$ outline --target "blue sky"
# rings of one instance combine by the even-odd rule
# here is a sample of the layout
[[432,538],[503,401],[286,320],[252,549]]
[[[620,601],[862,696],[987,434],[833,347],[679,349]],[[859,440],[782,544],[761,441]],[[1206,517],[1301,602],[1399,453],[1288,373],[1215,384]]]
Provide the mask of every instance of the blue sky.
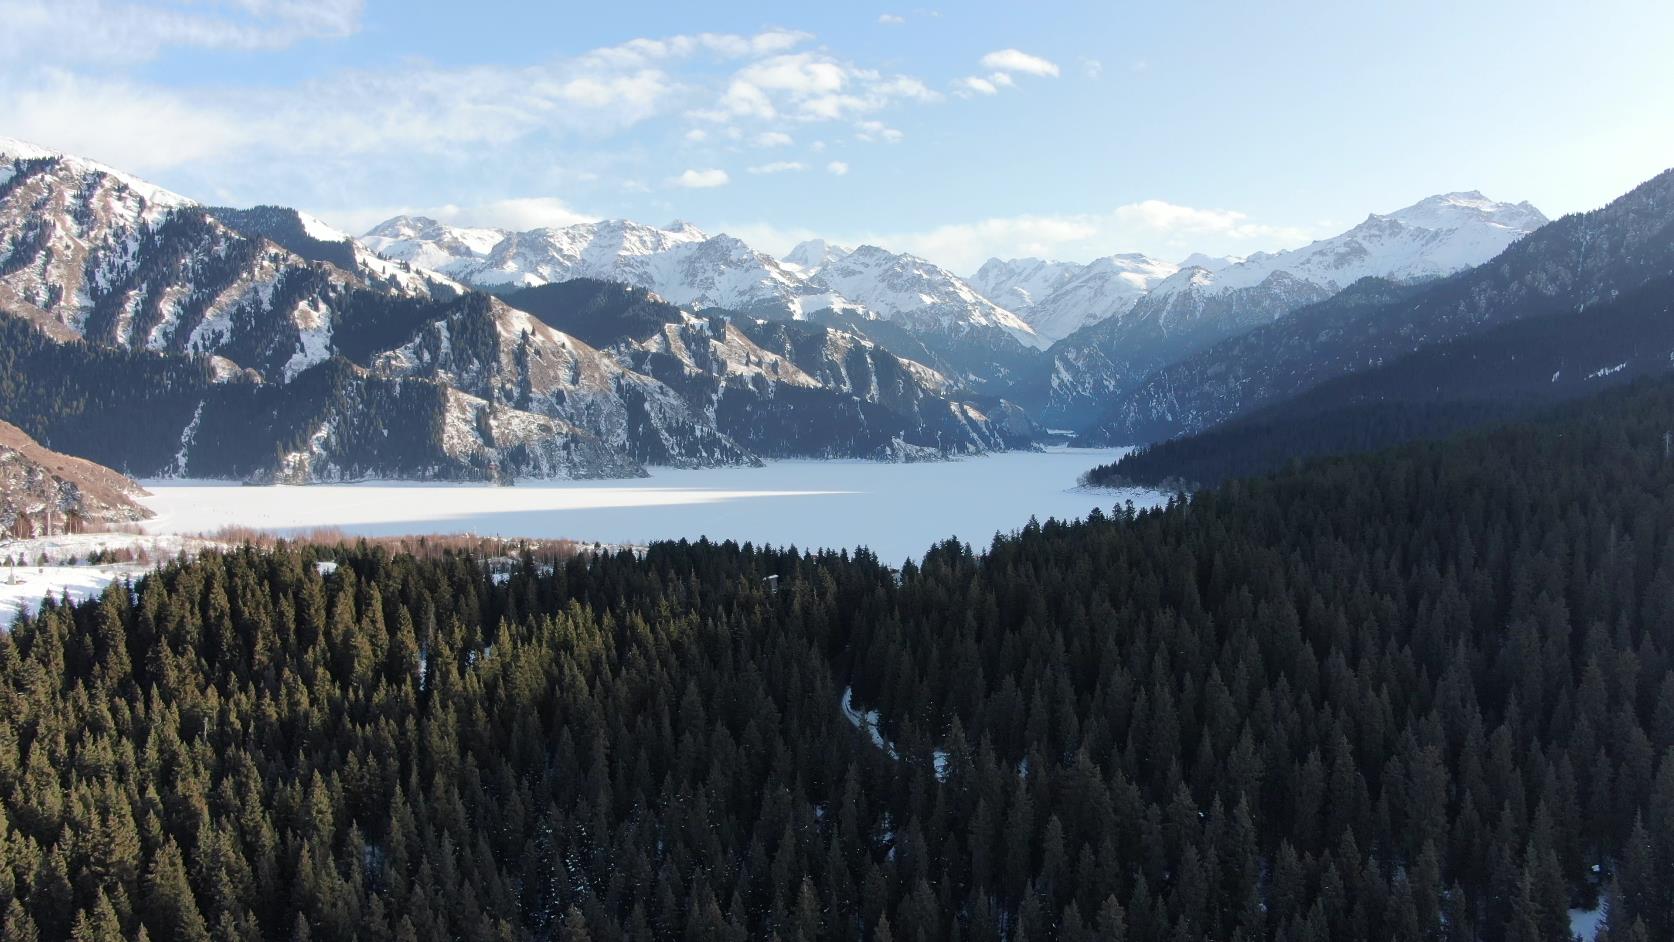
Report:
[[0,0],[0,134],[96,157],[208,202],[295,204],[355,232],[395,212],[424,212],[461,223],[524,227],[590,218],[684,219],[779,252],[804,236],[883,243],[968,271],[989,255],[1040,255],[1078,260],[1125,250],[1178,258],[1192,251],[1241,254],[1299,244],[1440,191],[1477,188],[1500,200],[1530,200],[1550,215],[1594,207],[1674,163],[1673,5],[1662,2],[1551,3],[1111,2],[909,4],[384,2],[380,0]]

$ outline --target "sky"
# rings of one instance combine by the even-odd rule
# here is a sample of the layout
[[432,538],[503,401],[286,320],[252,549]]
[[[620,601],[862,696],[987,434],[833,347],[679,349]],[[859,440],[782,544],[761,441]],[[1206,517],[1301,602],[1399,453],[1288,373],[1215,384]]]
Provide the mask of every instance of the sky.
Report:
[[527,228],[611,217],[660,224],[679,218],[778,254],[810,236],[914,252],[967,274],[991,256],[1081,260],[1133,250],[1176,261],[1192,251],[1239,255],[1300,245],[1439,192],[1477,189],[1498,200],[1531,201],[1550,216],[1595,208],[1674,163],[1673,5],[1664,0],[1408,2],[1013,2],[796,4],[714,0],[705,3],[320,0],[0,0],[0,134],[105,161],[206,203],[294,205],[356,234],[396,213],[420,213],[458,224]]

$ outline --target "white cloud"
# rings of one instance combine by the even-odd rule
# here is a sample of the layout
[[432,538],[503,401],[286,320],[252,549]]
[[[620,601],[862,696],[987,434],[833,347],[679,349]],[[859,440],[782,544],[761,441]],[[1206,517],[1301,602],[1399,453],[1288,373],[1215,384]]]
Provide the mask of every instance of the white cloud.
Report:
[[[209,201],[236,203],[278,199],[316,208],[496,198],[493,179],[516,179],[521,186],[568,193],[585,168],[618,181],[634,178],[657,187],[719,177],[687,177],[719,161],[714,157],[670,157],[626,133],[645,124],[693,115],[703,106],[718,123],[665,127],[687,145],[808,147],[807,170],[824,167],[829,155],[811,156],[850,132],[863,141],[893,142],[905,136],[882,112],[942,98],[914,76],[870,69],[808,45],[812,36],[788,30],[643,38],[537,63],[440,63],[411,58],[346,69],[248,72],[217,82],[177,82],[131,66],[189,42],[201,47],[252,48],[333,36],[359,29],[363,0],[146,0],[119,6],[115,0],[0,0],[0,48],[17,54],[0,57],[0,131],[124,167]],[[61,9],[81,10],[96,33],[112,22],[128,22],[127,36],[86,39],[110,47],[42,57],[20,47],[24,37],[45,38],[64,25]],[[836,121],[836,132],[799,132],[798,128]],[[599,142],[623,139],[621,151],[608,154]],[[64,31],[63,43],[80,42],[85,32]]]
[[1013,48],[1009,48],[989,53],[983,56],[980,62],[984,68],[995,71],[1011,73],[1020,73],[1046,77],[1056,77],[1060,75],[1060,69],[1058,65],[1046,59],[1026,53]]
[[881,141],[887,143],[897,143],[904,138],[904,133],[877,120],[866,120],[857,123],[856,139],[866,142],[872,142]]
[[967,76],[955,81],[954,86],[961,95],[968,97],[975,95],[993,96],[1002,89],[1015,86],[1014,73],[1048,77],[1058,77],[1061,71],[1058,65],[1048,60],[1013,49],[1005,49],[985,54],[979,62],[989,73],[982,76]]
[[348,232],[361,233],[390,218],[399,215],[425,216],[456,226],[495,228],[519,231],[547,227],[560,227],[596,221],[598,217],[578,212],[556,197],[515,197],[488,201],[470,206],[448,205],[434,206],[381,206],[314,210],[314,214]]
[[669,60],[688,58],[704,53],[727,59],[758,57],[784,52],[812,39],[811,34],[794,30],[771,29],[751,35],[705,33],[657,38],[635,38],[614,46],[596,49],[586,54],[586,58],[598,64],[624,68],[638,67]]
[[[298,159],[339,160],[361,155],[408,161],[416,154],[461,159],[474,148],[502,147],[530,137],[611,135],[669,112],[702,90],[690,84],[701,77],[672,72],[679,58],[703,55],[724,60],[756,56],[771,61],[808,38],[806,34],[774,29],[751,36],[713,34],[637,40],[535,65],[442,66],[415,60],[387,68],[346,70],[283,87],[200,86],[166,87],[125,78],[78,73],[59,67],[0,65],[0,129],[144,171],[203,161],[243,161],[246,168]],[[315,0],[235,0],[240,10],[322,34],[358,19],[359,2]],[[58,9],[30,0],[0,0],[0,22],[8,9],[27,23],[23,33],[46,28],[41,17]],[[226,10],[225,4],[191,4],[199,19]],[[15,44],[20,33],[9,27],[0,34],[0,50]],[[143,44],[155,50],[155,28]],[[93,0],[68,0],[75,9]],[[704,135],[688,132],[687,140],[697,142]],[[232,176],[224,164],[217,176]]]
[[350,36],[359,29],[363,0],[239,0],[235,2],[194,4],[97,0],[0,0],[0,21],[6,24],[0,35],[0,57],[23,57],[35,63],[46,61],[115,64],[147,61],[171,46],[251,51],[280,49],[310,39],[335,39]]
[[789,172],[800,172],[806,168],[803,163],[795,161],[777,161],[749,167],[747,171],[752,174],[762,175],[767,174],[775,174]]
[[826,169],[830,174],[838,176],[844,176],[849,172],[850,168],[849,164],[843,161],[834,161],[828,163]]
[[546,227],[559,227],[594,221],[598,218],[577,212],[557,197],[521,197],[492,201],[479,206],[461,209],[455,219],[462,225],[483,226],[521,230]]
[[917,79],[906,75],[888,75],[839,60],[823,52],[799,52],[768,57],[743,66],[732,75],[714,107],[694,110],[693,117],[723,123],[739,119],[813,121],[828,121],[873,112],[900,101],[932,102],[940,97]]
[[687,169],[672,181],[677,186],[694,189],[713,188],[723,186],[730,182],[730,176],[723,169]]
[[1102,75],[1103,69],[1103,65],[1100,60],[1091,58],[1085,58],[1081,60],[1082,73],[1085,77],[1091,79],[1097,79]]
[[182,162],[214,157],[251,143],[254,133],[234,115],[194,107],[168,93],[123,82],[88,81],[58,70],[49,70],[42,88],[19,92],[0,82],[0,123],[9,134],[50,147],[98,159],[123,169],[144,172],[177,165]]
[[905,17],[896,14],[884,13],[879,15],[877,22],[884,25],[900,25],[906,22]]
[[746,223],[724,224],[713,230],[736,237],[758,251],[763,251],[780,258],[801,242],[820,237],[819,231],[804,227],[782,227],[767,223]]

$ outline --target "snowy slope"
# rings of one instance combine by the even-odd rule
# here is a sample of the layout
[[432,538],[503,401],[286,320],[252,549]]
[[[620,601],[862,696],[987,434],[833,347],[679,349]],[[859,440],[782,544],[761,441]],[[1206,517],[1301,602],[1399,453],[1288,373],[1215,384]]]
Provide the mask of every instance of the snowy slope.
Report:
[[823,239],[812,239],[798,244],[780,260],[792,270],[806,276],[811,276],[833,262],[839,260],[852,252],[852,248],[831,243]]
[[873,245],[864,245],[821,269],[818,277],[835,292],[883,316],[919,330],[964,333],[978,331],[1003,333],[1019,344],[1040,348],[1048,344],[1027,322],[982,295],[948,269],[912,255],[894,253]]
[[473,286],[499,291],[584,278],[614,281],[648,289],[673,303],[699,308],[718,307],[741,310],[772,309],[794,315],[841,303],[794,269],[728,235],[709,236],[694,226],[680,221],[661,228],[619,219],[518,232],[452,227],[424,217],[401,216],[374,227],[362,240],[386,258],[437,271]]
[[383,257],[458,278],[468,269],[490,253],[496,245],[510,234],[507,230],[447,226],[427,217],[397,216],[380,224],[361,238],[362,243]]
[[362,240],[387,257],[434,269],[468,284],[498,291],[584,278],[618,282],[647,289],[671,303],[698,309],[710,307],[798,318],[826,308],[891,319],[910,329],[959,336],[984,335],[1010,346],[1044,347],[1046,343],[1026,322],[978,293],[956,275],[925,260],[871,246],[851,250],[818,240],[802,243],[782,262],[727,234],[711,236],[685,222],[658,228],[620,219],[520,232],[456,229],[423,217],[398,217],[371,229]]
[[1025,312],[1078,274],[1084,266],[1070,262],[1053,261],[1037,258],[1020,258],[1010,259],[990,258],[972,275],[966,278],[971,287],[998,305],[1026,317]]
[[1242,262],[1219,268],[1187,268],[1155,289],[1155,294],[1164,295],[1191,288],[1216,292],[1255,287],[1279,271],[1334,292],[1364,277],[1382,277],[1398,281],[1437,277],[1478,265],[1500,253],[1513,242],[1548,222],[1544,214],[1527,202],[1513,204],[1490,200],[1478,191],[1436,195],[1389,214],[1370,214],[1363,222],[1341,234],[1294,250],[1254,255]]
[[1114,317],[1090,320],[1053,346],[1048,362],[1020,382],[1013,394],[1048,422],[1075,427],[1107,409],[1109,401],[1133,389],[1151,373],[1221,341],[1279,320],[1307,305],[1322,302],[1363,278],[1378,277],[1401,283],[1442,276],[1482,264],[1545,223],[1545,217],[1530,204],[1495,202],[1474,191],[1438,195],[1388,214],[1375,214],[1343,233],[1294,250],[1255,254],[1241,260],[1193,256]]
[[[0,137],[0,163],[10,164],[15,161],[56,160],[77,174],[106,176],[131,192],[155,212],[180,207],[195,205],[194,201],[130,174],[99,162],[53,150],[8,137]],[[0,183],[10,178],[7,168],[0,168]]]
[[8,180],[0,192],[0,305],[58,339],[85,339],[100,344],[180,354],[216,356],[269,377],[287,379],[331,356],[333,332],[350,320],[359,291],[418,299],[449,298],[461,293],[458,285],[387,261],[348,240],[328,242],[311,233],[341,238],[341,234],[286,208],[266,207],[232,212],[243,229],[234,229],[212,210],[94,162],[10,143],[3,146],[24,156],[0,156]]
[[1094,260],[1032,306],[1019,312],[1042,336],[1054,341],[1061,339],[1088,325],[1127,313],[1141,298],[1178,270],[1176,265],[1140,253],[1114,255]]

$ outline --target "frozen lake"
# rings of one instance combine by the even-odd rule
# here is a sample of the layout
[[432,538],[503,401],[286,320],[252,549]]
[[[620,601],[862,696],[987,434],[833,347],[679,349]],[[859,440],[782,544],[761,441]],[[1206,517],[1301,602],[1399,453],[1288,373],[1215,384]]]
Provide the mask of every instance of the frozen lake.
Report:
[[335,526],[354,536],[465,532],[510,537],[567,538],[585,542],[638,543],[698,536],[810,548],[870,546],[885,561],[896,564],[921,554],[937,541],[954,535],[980,549],[996,534],[1021,528],[1031,516],[1071,518],[1130,499],[1142,507],[1164,499],[1154,492],[1079,489],[1078,476],[1092,467],[1115,460],[1128,449],[1055,449],[1042,452],[1012,452],[945,462],[898,464],[857,461],[784,461],[757,468],[689,470],[655,469],[650,479],[576,482],[524,482],[513,487],[414,483],[249,487],[213,482],[145,481],[153,496],[142,501],[159,515],[144,526],[151,533],[207,533],[232,524],[285,533]]

